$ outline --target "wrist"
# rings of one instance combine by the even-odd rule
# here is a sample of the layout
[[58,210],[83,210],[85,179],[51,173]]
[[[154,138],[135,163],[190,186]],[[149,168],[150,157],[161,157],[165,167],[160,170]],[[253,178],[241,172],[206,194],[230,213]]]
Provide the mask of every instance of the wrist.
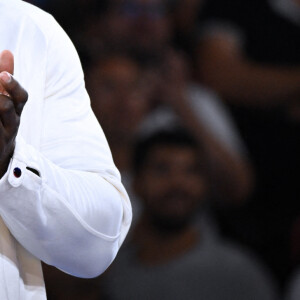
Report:
[[5,161],[0,163],[0,180],[3,177],[6,172],[7,172],[10,161],[11,158],[9,156]]
[[4,153],[0,159],[0,177],[1,179],[6,172],[7,172],[10,162],[11,159],[13,155],[15,146],[13,145],[12,149],[11,149],[5,153]]

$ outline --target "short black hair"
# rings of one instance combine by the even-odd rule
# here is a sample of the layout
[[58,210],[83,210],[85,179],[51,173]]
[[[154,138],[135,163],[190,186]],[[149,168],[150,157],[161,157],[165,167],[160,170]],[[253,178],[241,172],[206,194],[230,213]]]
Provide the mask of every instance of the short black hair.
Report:
[[197,150],[201,150],[200,146],[196,139],[185,129],[181,127],[177,127],[170,129],[161,129],[154,132],[143,137],[138,137],[135,144],[133,154],[133,168],[135,173],[139,173],[142,169],[147,161],[148,156],[152,149],[159,145],[164,146],[173,146],[186,147],[191,148]]

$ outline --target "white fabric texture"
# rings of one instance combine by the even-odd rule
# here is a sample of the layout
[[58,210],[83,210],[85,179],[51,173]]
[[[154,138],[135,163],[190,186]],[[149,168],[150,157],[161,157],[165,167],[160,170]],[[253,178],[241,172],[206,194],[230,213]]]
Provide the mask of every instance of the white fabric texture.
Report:
[[[90,107],[90,101],[85,88],[83,73],[77,53],[68,37],[56,22],[50,15],[31,5],[19,0],[0,0],[0,51],[8,48],[15,56],[15,67],[14,76],[28,92],[29,98],[22,113],[14,154],[7,172],[0,181],[0,299],[45,299],[46,297],[40,261],[41,260],[75,276],[84,277],[93,277],[103,272],[114,259],[128,231],[132,219],[130,201],[120,179],[120,175],[114,164],[106,139]],[[21,169],[21,175],[18,179],[12,172],[16,168]],[[32,173],[27,167],[37,170],[41,176]]]

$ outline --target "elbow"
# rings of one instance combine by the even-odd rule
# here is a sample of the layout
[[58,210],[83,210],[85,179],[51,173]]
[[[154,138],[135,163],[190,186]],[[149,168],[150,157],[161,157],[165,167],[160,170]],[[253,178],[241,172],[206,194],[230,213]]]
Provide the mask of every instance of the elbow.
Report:
[[77,245],[72,245],[72,251],[65,251],[63,256],[61,253],[56,253],[56,255],[52,257],[51,261],[44,260],[46,263],[54,266],[64,272],[73,276],[83,278],[92,278],[96,277],[100,275],[108,268],[115,258],[119,250],[119,238],[112,240],[110,240],[94,236],[88,242],[88,240],[81,241],[81,243]]
[[103,273],[104,273],[107,268],[111,265],[115,258],[117,253],[114,253],[114,251],[109,252],[111,253],[106,253],[106,255],[94,255],[94,257],[89,257],[86,261],[80,262],[78,266],[79,266],[73,275],[77,277],[89,279],[87,278],[93,278],[97,277]]

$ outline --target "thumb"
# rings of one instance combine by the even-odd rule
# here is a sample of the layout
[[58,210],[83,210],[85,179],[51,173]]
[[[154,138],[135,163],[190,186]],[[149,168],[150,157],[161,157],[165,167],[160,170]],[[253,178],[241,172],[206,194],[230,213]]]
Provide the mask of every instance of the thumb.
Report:
[[0,72],[5,71],[9,72],[11,74],[15,73],[14,72],[14,57],[12,53],[8,50],[3,50],[0,54]]

